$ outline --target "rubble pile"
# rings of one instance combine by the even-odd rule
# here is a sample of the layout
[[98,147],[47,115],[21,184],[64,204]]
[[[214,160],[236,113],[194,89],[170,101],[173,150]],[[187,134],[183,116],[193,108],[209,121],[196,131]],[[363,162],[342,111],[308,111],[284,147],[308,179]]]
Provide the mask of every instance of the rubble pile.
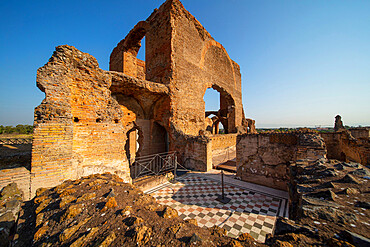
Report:
[[0,195],[0,247],[5,247],[9,245],[11,236],[15,231],[17,218],[21,207],[23,195],[22,191],[19,190],[16,183],[12,183],[2,188]]
[[226,231],[218,227],[207,229],[198,227],[195,220],[182,220],[175,209],[158,204],[153,197],[145,194],[130,184],[125,183],[117,176],[109,174],[93,175],[73,181],[69,180],[58,186],[51,189],[39,189],[35,198],[31,201],[25,202],[20,215],[16,234],[13,241],[13,246],[138,246],[264,246],[256,242],[247,234],[241,235],[238,240],[226,236]]
[[370,246],[369,236],[370,216],[369,210],[370,206],[369,183],[369,178],[370,172],[368,168],[357,163],[349,163],[332,160],[320,159],[313,162],[299,161],[294,164],[290,167],[290,175],[291,179],[289,188],[291,201],[290,210],[290,220],[282,218],[278,219],[276,223],[274,237],[267,240],[265,244],[272,245],[278,245],[284,242],[297,246],[323,245],[332,246]]

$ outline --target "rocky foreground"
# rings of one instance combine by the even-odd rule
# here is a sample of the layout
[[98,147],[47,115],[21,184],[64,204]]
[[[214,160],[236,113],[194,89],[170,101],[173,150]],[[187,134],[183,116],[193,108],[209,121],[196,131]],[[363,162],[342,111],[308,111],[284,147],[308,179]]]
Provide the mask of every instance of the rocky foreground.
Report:
[[13,246],[145,246],[262,246],[247,234],[240,236],[238,240],[225,236],[226,231],[218,227],[207,229],[198,227],[196,221],[192,220],[185,221],[180,218],[176,210],[156,203],[155,199],[132,186],[123,182],[119,177],[108,174],[94,175],[74,181],[67,181],[55,188],[38,190],[37,195],[33,200],[25,203],[20,213],[17,233],[14,237]]
[[290,181],[289,185],[290,199],[290,218],[295,220],[295,221],[282,218],[278,219],[275,228],[274,236],[266,241],[266,244],[271,245],[286,241],[295,246],[370,246],[370,202],[370,191],[369,186],[370,172],[368,168],[357,163],[349,163],[332,160],[320,159],[314,162],[300,161],[290,166]]
[[8,185],[1,191],[0,210],[0,246],[25,246],[193,246],[337,246],[370,246],[370,222],[369,203],[370,199],[369,180],[369,169],[361,164],[322,160],[314,162],[301,161],[290,166],[290,216],[292,220],[281,218],[276,221],[274,236],[268,236],[265,244],[256,242],[249,234],[242,234],[237,240],[226,236],[225,230],[215,227],[207,229],[198,227],[195,220],[182,220],[175,209],[158,204],[153,197],[144,193],[130,184],[123,183],[119,177],[111,174],[93,175],[73,181],[67,181],[56,187],[49,189],[39,189],[35,198],[22,204],[22,196],[15,184]]

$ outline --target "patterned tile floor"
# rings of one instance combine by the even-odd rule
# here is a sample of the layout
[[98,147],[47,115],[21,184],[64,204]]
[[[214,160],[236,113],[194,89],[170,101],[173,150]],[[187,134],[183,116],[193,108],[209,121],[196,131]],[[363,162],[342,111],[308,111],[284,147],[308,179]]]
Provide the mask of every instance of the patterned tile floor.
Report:
[[[151,194],[160,203],[173,207],[178,211],[181,218],[186,219],[196,219],[200,227],[211,227],[215,225],[219,226],[227,230],[229,236],[236,237],[243,233],[248,233],[261,243],[265,241],[266,234],[272,233],[277,215],[287,217],[288,208],[286,195],[279,195],[273,194],[274,190],[258,186],[258,190],[250,188],[249,184],[233,179],[226,179],[225,186],[225,195],[232,200],[226,204],[222,204],[216,200],[221,191],[221,183],[213,176],[207,176],[192,173],[181,177],[174,183],[167,183],[145,192]],[[220,175],[216,174],[217,178]]]

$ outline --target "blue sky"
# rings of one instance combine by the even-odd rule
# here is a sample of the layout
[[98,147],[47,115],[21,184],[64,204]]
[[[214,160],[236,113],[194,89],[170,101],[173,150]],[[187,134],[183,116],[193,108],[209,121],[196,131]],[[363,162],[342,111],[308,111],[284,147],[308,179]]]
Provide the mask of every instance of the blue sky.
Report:
[[[358,0],[345,1],[279,0],[182,0],[183,4],[226,49],[231,57],[241,66],[244,109],[247,117],[255,119],[258,127],[280,127],[325,125],[332,127],[335,115],[340,114],[346,125],[370,125],[370,1]],[[47,1],[0,1],[0,125],[32,124],[34,107],[40,104],[45,95],[36,87],[36,70],[47,62],[56,46],[64,44],[69,44],[96,57],[102,69],[108,70],[109,56],[112,50],[137,22],[146,19],[154,9],[162,4],[164,0],[106,1]],[[218,98],[210,96],[205,98],[208,110],[216,107]]]

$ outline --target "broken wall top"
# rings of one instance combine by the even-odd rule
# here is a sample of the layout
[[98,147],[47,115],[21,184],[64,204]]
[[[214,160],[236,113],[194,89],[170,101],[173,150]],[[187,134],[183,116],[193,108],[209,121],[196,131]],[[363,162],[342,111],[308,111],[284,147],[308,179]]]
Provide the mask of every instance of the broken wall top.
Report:
[[136,56],[138,50],[141,46],[141,40],[145,35],[145,79],[151,81],[168,85],[171,97],[171,125],[187,134],[196,135],[204,128],[205,115],[204,111],[205,105],[203,97],[207,88],[212,88],[218,91],[224,100],[220,105],[224,109],[234,109],[229,125],[231,132],[236,132],[237,127],[242,125],[243,115],[242,111],[241,76],[239,66],[231,59],[222,45],[215,41],[195,17],[190,14],[178,0],[167,0],[157,11],[157,9],[144,21],[139,22],[117,46],[112,52],[110,60],[110,70],[121,72],[138,77],[140,64]]

